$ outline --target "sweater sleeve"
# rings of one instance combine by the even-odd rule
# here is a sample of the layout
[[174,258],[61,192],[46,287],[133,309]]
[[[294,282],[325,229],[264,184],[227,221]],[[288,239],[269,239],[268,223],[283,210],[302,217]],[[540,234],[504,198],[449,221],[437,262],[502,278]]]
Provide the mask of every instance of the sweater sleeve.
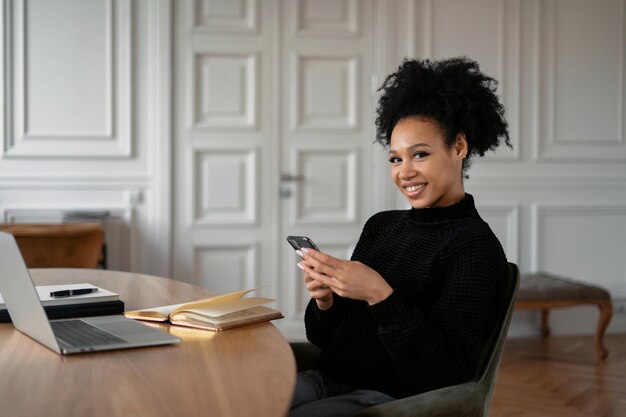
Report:
[[[346,311],[348,300],[347,300],[333,293],[333,306],[327,310],[320,310],[317,305],[314,299],[309,300],[305,313],[305,326],[307,338],[310,342],[321,348],[325,346],[339,326]],[[376,219],[380,217],[380,213],[369,219],[364,226],[361,234],[354,251],[353,255],[359,252],[360,248],[372,238],[372,230],[377,222]]]
[[315,300],[311,298],[305,312],[305,326],[307,339],[316,346],[323,349],[339,325],[345,311],[345,304],[346,300],[339,296],[333,293],[333,306],[327,310],[323,310],[319,309]]
[[398,375],[402,375],[412,392],[420,392],[469,380],[475,372],[482,345],[494,327],[495,319],[493,315],[502,299],[502,278],[506,272],[506,259],[497,239],[482,235],[474,236],[470,234],[457,236],[452,247],[442,254],[441,271],[442,289],[439,299],[435,301],[428,317],[422,310],[412,307],[402,295],[395,292],[385,300],[368,308],[378,323],[378,334],[390,357]]

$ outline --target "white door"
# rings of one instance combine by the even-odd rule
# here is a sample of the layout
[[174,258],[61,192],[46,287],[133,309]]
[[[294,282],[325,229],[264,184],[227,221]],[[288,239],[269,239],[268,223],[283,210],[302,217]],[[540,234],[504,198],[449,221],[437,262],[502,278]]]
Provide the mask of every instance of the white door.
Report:
[[302,313],[308,299],[295,264],[295,256],[285,240],[288,234],[305,234],[315,240],[326,252],[343,257],[349,257],[364,222],[370,214],[371,156],[373,129],[371,82],[373,41],[372,1],[302,0],[225,1],[175,1],[174,73],[175,77],[174,180],[174,277],[221,292],[270,285],[262,294],[277,297],[286,319],[278,322],[289,337],[302,337]]
[[[281,67],[283,78],[282,100],[283,106],[280,135],[281,141],[281,237],[288,235],[308,235],[324,251],[340,258],[349,258],[365,221],[370,213],[370,195],[372,171],[370,162],[374,136],[371,85],[372,63],[372,1],[326,1],[285,1],[283,12]],[[302,327],[302,316],[309,299],[302,281],[302,271],[296,267],[296,255],[281,249],[283,282],[281,298],[287,319],[281,325],[287,334],[295,336]]]

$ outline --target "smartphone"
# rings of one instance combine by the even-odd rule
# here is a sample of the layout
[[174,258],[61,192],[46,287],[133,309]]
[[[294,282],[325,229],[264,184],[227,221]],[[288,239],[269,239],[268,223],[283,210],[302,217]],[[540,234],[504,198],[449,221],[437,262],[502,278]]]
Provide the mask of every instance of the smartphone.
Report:
[[315,250],[320,251],[317,245],[309,238],[305,236],[288,236],[287,239],[288,243],[296,250],[300,250],[303,248],[311,248]]

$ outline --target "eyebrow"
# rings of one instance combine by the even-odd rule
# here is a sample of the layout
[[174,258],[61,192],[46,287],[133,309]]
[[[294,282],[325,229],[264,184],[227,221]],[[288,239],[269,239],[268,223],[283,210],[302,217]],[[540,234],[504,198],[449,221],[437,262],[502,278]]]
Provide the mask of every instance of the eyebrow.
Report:
[[[409,151],[420,147],[431,147],[429,144],[425,143],[419,143],[412,145],[407,148]],[[394,153],[394,154],[398,152],[398,150],[390,149],[389,152],[390,154]]]

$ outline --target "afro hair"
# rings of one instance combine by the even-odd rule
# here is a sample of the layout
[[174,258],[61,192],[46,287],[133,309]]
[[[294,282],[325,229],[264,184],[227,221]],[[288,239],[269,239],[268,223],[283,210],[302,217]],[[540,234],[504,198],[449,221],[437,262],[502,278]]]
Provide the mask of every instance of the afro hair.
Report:
[[503,140],[511,148],[507,122],[504,116],[504,109],[495,93],[498,85],[497,81],[481,72],[478,63],[466,57],[459,57],[435,61],[429,60],[404,60],[396,72],[389,75],[378,90],[382,93],[378,102],[376,125],[376,141],[385,147],[389,146],[392,131],[399,120],[409,117],[422,117],[435,121],[444,134],[447,146],[453,146],[459,133],[465,134],[468,144],[468,153],[463,165],[463,172],[469,167],[472,157],[476,155],[484,156],[485,152],[497,148]]

